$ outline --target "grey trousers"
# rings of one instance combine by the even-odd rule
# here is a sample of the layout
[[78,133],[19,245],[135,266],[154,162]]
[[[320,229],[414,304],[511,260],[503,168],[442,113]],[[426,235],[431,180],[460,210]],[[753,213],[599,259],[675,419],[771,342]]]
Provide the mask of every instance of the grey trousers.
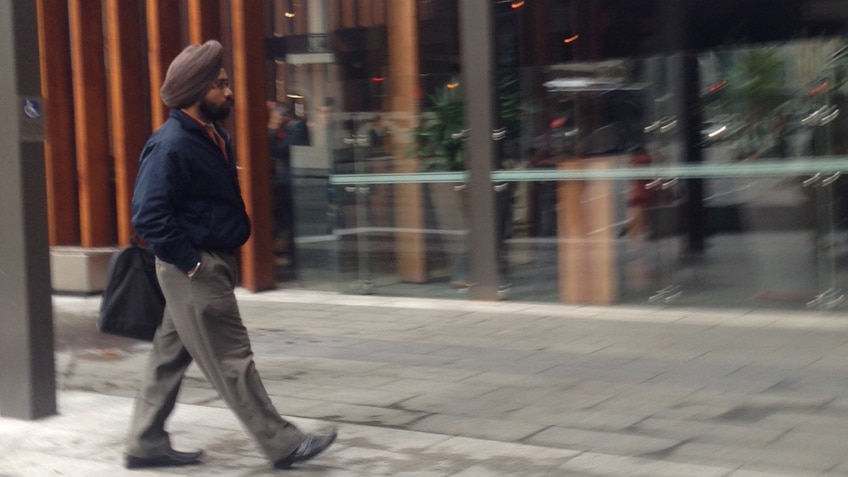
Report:
[[241,319],[234,292],[237,279],[237,268],[234,256],[203,251],[199,269],[191,279],[173,265],[156,260],[157,276],[167,303],[163,322],[156,333],[143,377],[143,382],[135,401],[126,451],[130,455],[138,457],[153,457],[163,454],[171,445],[165,426],[166,420],[174,408],[184,373],[193,360],[258,443],[269,459],[274,462],[289,455],[304,438],[304,434],[294,425],[281,417],[271,402],[255,368],[249,337]]

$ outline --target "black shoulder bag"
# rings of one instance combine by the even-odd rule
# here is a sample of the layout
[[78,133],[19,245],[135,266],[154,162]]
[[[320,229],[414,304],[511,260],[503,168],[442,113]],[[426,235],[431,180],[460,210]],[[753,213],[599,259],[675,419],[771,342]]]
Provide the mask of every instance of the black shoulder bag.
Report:
[[146,341],[152,341],[155,332],[162,321],[165,305],[165,300],[157,279],[155,269],[155,257],[152,251],[139,245],[134,239],[131,245],[116,252],[110,260],[96,328],[101,332]]

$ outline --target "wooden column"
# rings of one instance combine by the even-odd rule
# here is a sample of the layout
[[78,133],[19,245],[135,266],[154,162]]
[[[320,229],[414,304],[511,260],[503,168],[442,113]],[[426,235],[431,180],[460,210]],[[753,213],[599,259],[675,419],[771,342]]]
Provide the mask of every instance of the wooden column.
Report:
[[[389,61],[389,72],[392,83],[390,103],[391,111],[399,117],[395,124],[400,133],[393,135],[392,145],[395,161],[395,172],[400,173],[416,172],[418,168],[417,158],[409,158],[408,150],[408,136],[405,132],[416,126],[411,122],[420,114],[419,93],[419,62],[418,33],[415,0],[392,0],[388,6],[388,20],[387,24]],[[410,230],[396,233],[397,244],[396,248],[398,273],[402,280],[412,282],[422,282],[427,280],[425,237],[423,233],[416,231],[424,228],[424,215],[421,184],[400,184],[396,186],[396,225],[399,230]]]
[[[561,302],[583,304],[613,304],[619,295],[616,243],[618,228],[613,225],[619,221],[615,215],[616,205],[615,180],[573,180],[560,182],[558,186],[558,224],[559,286]],[[567,160],[560,164],[561,169],[612,169],[626,164],[627,158],[623,156],[611,156],[600,158]]]
[[108,73],[109,81],[112,150],[114,159],[115,181],[115,198],[117,214],[118,243],[123,246],[128,245],[135,232],[131,224],[131,201],[135,180],[138,170],[138,160],[145,141],[150,132],[147,127],[142,127],[138,118],[142,117],[148,100],[147,95],[139,93],[139,78],[144,76],[143,60],[142,29],[140,13],[142,6],[139,0],[107,0],[104,5],[106,9],[109,69]]
[[233,80],[235,100],[235,141],[240,168],[240,179],[243,196],[254,226],[252,235],[241,251],[242,285],[252,291],[273,288],[275,284],[272,252],[271,187],[269,174],[270,162],[266,133],[265,80],[264,37],[262,25],[263,0],[231,0],[232,48],[233,67],[229,74]]
[[40,52],[41,88],[45,111],[45,130],[44,151],[47,194],[48,236],[50,246],[79,244],[80,236],[79,208],[75,154],[73,91],[72,84],[68,80],[71,76],[71,66],[68,0],[36,0]]
[[103,24],[101,0],[69,0],[70,29],[76,126],[76,147],[79,188],[81,245],[88,248],[113,245],[115,241],[115,211],[111,187],[111,167],[109,155],[107,112],[107,91],[104,58]]
[[162,102],[159,92],[169,64],[181,50],[181,26],[179,2],[171,0],[146,0],[148,51],[148,63],[150,91],[152,130],[156,129],[167,119],[169,111]]
[[189,33],[189,42],[195,44],[201,44],[210,39],[215,39],[221,41],[220,5],[218,0],[187,0],[187,5]]

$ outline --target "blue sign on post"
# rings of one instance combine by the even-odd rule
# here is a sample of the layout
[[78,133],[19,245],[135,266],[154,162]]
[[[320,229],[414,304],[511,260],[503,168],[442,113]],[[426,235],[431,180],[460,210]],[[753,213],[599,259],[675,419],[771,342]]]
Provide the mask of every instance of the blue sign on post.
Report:
[[42,115],[41,112],[41,108],[40,104],[33,100],[29,99],[25,99],[23,106],[23,112],[25,116],[31,119],[40,119]]
[[21,99],[22,111],[20,118],[20,136],[23,141],[30,142],[35,142],[42,141],[44,137],[43,103],[41,98],[30,97]]

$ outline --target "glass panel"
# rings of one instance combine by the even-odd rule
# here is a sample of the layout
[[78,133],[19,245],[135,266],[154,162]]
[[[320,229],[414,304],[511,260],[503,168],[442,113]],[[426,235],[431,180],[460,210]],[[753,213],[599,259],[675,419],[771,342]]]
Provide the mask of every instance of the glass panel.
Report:
[[[417,2],[375,2],[369,8],[333,10],[333,3],[309,2],[307,19],[299,24],[309,27],[307,35],[295,35],[285,22],[291,22],[291,14],[274,2],[275,35],[286,40],[277,44],[286,52],[276,59],[276,100],[297,103],[310,130],[312,143],[292,151],[296,254],[291,264],[281,259],[277,275],[281,286],[296,286],[356,293],[395,293],[404,288],[411,294],[426,294],[415,290],[427,287],[452,295],[467,286],[465,256],[465,221],[460,217],[440,218],[441,212],[464,212],[463,193],[454,189],[464,184],[460,137],[451,137],[462,129],[462,99],[457,81],[459,52],[456,1]],[[459,198],[461,204],[439,205]],[[444,171],[451,176],[433,176]]]
[[[507,239],[507,275],[512,285],[512,298],[580,303],[647,303],[706,306],[831,307],[841,304],[844,279],[845,205],[842,174],[847,167],[848,135],[838,133],[848,125],[840,115],[845,94],[845,38],[796,39],[718,49],[705,36],[694,40],[705,49],[696,56],[643,54],[647,42],[684,45],[687,35],[665,25],[681,14],[673,2],[591,2],[561,0],[549,2],[543,15],[529,2],[503,2],[499,9],[498,69],[492,81],[500,85],[517,71],[519,100],[517,124],[509,121],[510,90],[500,87],[497,101],[506,139],[492,184],[514,183],[512,235]],[[606,243],[603,256],[595,249],[583,251],[610,281],[605,287],[616,291],[604,299],[572,293],[573,280],[567,273],[575,252],[591,242]],[[718,31],[732,31],[730,20],[712,25]],[[557,268],[556,285],[548,282],[555,275],[532,272]],[[591,217],[594,204],[606,204]],[[597,271],[583,270],[587,278]]]
[[[467,276],[467,198],[462,173],[447,177],[413,173],[401,177],[396,174],[344,175],[334,176],[331,181],[335,189],[351,197],[343,207],[349,223],[336,229],[339,259],[338,264],[338,275],[343,291],[387,295],[445,297],[464,297],[468,287],[465,280]],[[409,258],[422,259],[426,275],[420,280],[411,279],[400,263]],[[399,226],[395,218],[399,215],[419,215],[423,218],[422,226],[413,228]],[[410,189],[422,198],[413,210],[408,202]],[[389,183],[367,183],[367,179],[378,179]]]
[[[790,162],[802,160],[818,161],[834,152],[834,121],[839,113],[839,53],[844,43],[842,39],[811,39],[793,41],[777,45],[761,45],[705,52],[699,58],[705,112],[703,125],[704,159],[707,164],[728,165],[754,163],[780,171]],[[839,181],[839,172],[827,173],[817,169],[813,162],[807,175],[798,175],[790,171],[775,177],[743,178],[717,178],[707,181],[706,205],[710,243],[717,249],[748,242],[751,246],[747,254],[728,261],[734,268],[745,262],[750,263],[749,274],[744,283],[734,283],[739,299],[746,295],[755,303],[770,306],[836,306],[841,300],[841,291],[836,279],[835,183]]]
[[[497,65],[491,79],[496,91],[492,186],[496,205],[491,225],[498,238],[501,298],[580,303],[648,303],[684,305],[794,307],[837,306],[845,285],[846,191],[842,174],[848,170],[848,136],[843,111],[846,73],[844,38],[803,38],[789,30],[763,29],[755,41],[793,40],[718,48],[755,18],[753,13],[710,2],[694,1],[692,13],[714,12],[710,25],[685,25],[691,36],[672,27],[683,13],[678,2],[554,0],[543,2],[494,2],[497,41],[492,46]],[[293,150],[292,163],[296,218],[295,267],[280,267],[280,283],[359,293],[381,293],[420,296],[465,296],[468,245],[465,161],[467,131],[459,61],[457,1],[382,2],[384,12],[361,18],[340,12],[309,12],[323,17],[323,24],[310,19],[308,41],[289,41],[286,47],[306,49],[287,56],[278,69],[276,96],[298,104],[310,129],[312,143]],[[700,48],[697,56],[657,53],[666,50],[688,51],[686,40]]]

